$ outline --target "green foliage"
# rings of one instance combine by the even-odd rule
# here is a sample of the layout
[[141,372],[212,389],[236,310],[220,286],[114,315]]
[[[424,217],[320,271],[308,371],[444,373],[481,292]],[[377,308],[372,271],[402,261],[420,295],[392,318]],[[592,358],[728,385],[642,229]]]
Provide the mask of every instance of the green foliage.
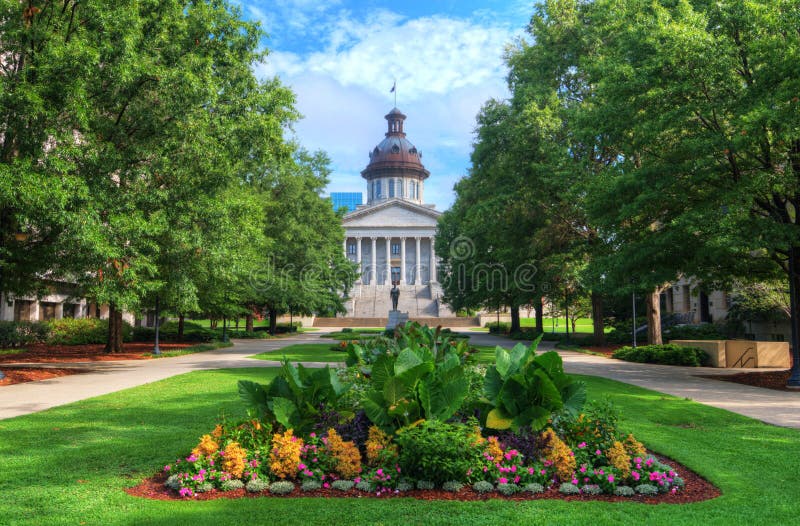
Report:
[[524,493],[525,492],[533,494],[543,493],[545,489],[543,485],[539,483],[528,483],[523,485],[521,489]]
[[570,483],[564,482],[559,487],[559,493],[566,495],[576,495],[580,494],[580,488],[576,485]]
[[220,489],[223,491],[233,491],[245,488],[245,483],[238,479],[232,479],[223,481],[220,485]]
[[698,367],[708,362],[708,355],[704,350],[696,348],[684,347],[674,344],[666,344],[664,345],[651,345],[634,347],[624,347],[614,352],[613,357],[622,360],[641,363],[648,363],[669,365],[690,366]]
[[350,491],[355,485],[354,481],[348,480],[343,480],[339,479],[341,480],[336,480],[331,483],[332,490],[333,489],[345,492]]
[[35,343],[41,343],[46,341],[51,329],[46,322],[26,322],[0,321],[0,348],[14,348]]
[[482,457],[482,450],[475,442],[474,431],[469,427],[458,424],[451,424],[435,420],[424,420],[418,424],[399,430],[395,440],[401,450],[398,462],[404,475],[419,480],[426,480],[438,485],[449,481],[470,482],[477,474],[471,476],[470,471],[480,465]]
[[305,492],[318,490],[322,488],[322,482],[315,480],[304,480],[301,485],[301,490]]
[[444,491],[453,492],[459,492],[464,486],[463,482],[455,481],[447,481],[443,483],[442,488]]
[[251,493],[257,493],[265,491],[270,487],[269,481],[259,478],[248,481],[245,486],[246,490]]
[[240,396],[248,406],[251,413],[270,425],[279,426],[286,430],[293,429],[299,434],[309,432],[318,421],[319,416],[323,410],[338,408],[340,400],[350,386],[341,383],[335,369],[328,367],[313,369],[306,368],[301,364],[295,365],[287,361],[283,361],[280,375],[266,386],[247,380],[240,380],[238,386]]
[[553,427],[557,433],[574,451],[579,443],[586,443],[585,449],[589,451],[599,450],[604,451],[608,450],[619,437],[618,425],[620,417],[619,412],[609,399],[602,399],[589,401],[578,415],[562,415],[554,420]]
[[536,356],[535,351],[538,339],[529,348],[519,343],[510,351],[498,346],[496,350],[496,363],[487,370],[484,387],[486,397],[492,407],[486,418],[486,427],[499,430],[510,429],[516,430],[522,427],[530,427],[534,432],[543,429],[550,418],[561,411],[576,415],[582,408],[586,398],[586,390],[584,384],[573,379],[564,373],[562,361],[558,353],[552,351]]
[[[93,318],[64,318],[59,320],[52,320],[48,322],[49,330],[48,343],[56,345],[70,345],[103,344],[107,342],[108,320]],[[132,341],[132,329],[130,325],[123,321],[122,329],[123,333],[123,341]]]
[[498,492],[505,496],[511,496],[521,491],[521,487],[516,484],[510,483],[499,483],[496,488]]
[[480,494],[489,493],[494,491],[495,489],[494,485],[490,482],[482,480],[475,482],[472,486],[473,490]]
[[361,491],[370,492],[374,491],[376,487],[374,483],[368,480],[362,480],[355,484],[355,488]]
[[634,487],[636,493],[647,496],[654,496],[658,494],[658,487],[651,484],[641,484]]
[[275,481],[270,484],[268,489],[270,493],[278,495],[286,495],[291,493],[295,490],[295,485],[289,481]]
[[416,484],[416,488],[420,490],[424,490],[427,491],[435,489],[435,485],[432,481],[426,480],[419,480]]
[[722,332],[720,326],[713,324],[708,323],[697,325],[682,325],[674,326],[664,330],[664,338],[670,340],[716,340],[725,339],[725,335]]

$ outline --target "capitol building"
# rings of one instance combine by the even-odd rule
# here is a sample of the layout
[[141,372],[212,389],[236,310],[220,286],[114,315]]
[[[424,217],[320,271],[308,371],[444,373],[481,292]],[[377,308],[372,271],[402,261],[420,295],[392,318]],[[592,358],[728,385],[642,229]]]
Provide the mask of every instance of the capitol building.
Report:
[[343,217],[345,233],[344,249],[348,258],[359,265],[359,277],[347,301],[347,315],[360,318],[372,318],[385,317],[390,307],[389,290],[396,281],[401,291],[398,310],[408,312],[411,317],[449,317],[454,315],[441,301],[441,289],[437,281],[437,259],[434,239],[440,213],[433,205],[424,203],[424,185],[430,174],[421,162],[422,154],[406,137],[404,127],[405,115],[395,107],[385,116],[388,127],[385,137],[369,154],[369,163],[361,173],[367,184],[367,203],[357,206]]

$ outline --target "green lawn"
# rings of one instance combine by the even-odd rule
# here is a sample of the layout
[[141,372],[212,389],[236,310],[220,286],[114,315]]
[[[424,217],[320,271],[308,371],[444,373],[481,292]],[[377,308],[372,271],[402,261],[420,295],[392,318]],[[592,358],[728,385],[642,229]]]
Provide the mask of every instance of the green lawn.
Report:
[[510,524],[793,524],[800,515],[800,499],[796,499],[800,476],[800,431],[774,427],[721,410],[631,386],[587,376],[590,396],[609,395],[624,413],[622,425],[655,450],[676,459],[711,479],[724,493],[716,500],[686,505],[650,505],[627,503],[544,501],[429,502],[406,499],[311,499],[261,498],[199,502],[161,502],[130,497],[122,491],[190,449],[200,435],[210,431],[222,413],[233,418],[244,414],[235,385],[242,378],[266,383],[275,370],[258,368],[196,372],[0,423],[0,524],[149,524],[321,524],[459,524],[463,525]]
[[291,361],[339,362],[344,362],[347,355],[343,352],[331,350],[332,344],[297,344],[284,347],[276,351],[264,352],[252,357],[263,360],[283,360],[284,356]]

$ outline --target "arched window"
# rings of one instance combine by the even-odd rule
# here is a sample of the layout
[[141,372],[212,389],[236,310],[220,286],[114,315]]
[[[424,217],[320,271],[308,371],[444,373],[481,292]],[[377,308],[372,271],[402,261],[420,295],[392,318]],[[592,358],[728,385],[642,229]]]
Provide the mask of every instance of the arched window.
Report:
[[395,197],[395,180],[393,179],[389,179],[388,186],[388,190],[389,196],[387,196],[391,198]]
[[380,199],[381,197],[381,180],[376,180],[374,183],[374,198],[376,199]]

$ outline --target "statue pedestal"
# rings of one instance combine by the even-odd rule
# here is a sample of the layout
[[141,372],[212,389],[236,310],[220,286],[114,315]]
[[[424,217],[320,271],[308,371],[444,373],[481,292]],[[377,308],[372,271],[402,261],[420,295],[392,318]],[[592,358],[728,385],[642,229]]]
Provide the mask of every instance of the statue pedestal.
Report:
[[409,320],[409,314],[406,312],[401,312],[397,310],[390,310],[388,317],[388,322],[385,329],[395,329],[399,325],[405,325]]

